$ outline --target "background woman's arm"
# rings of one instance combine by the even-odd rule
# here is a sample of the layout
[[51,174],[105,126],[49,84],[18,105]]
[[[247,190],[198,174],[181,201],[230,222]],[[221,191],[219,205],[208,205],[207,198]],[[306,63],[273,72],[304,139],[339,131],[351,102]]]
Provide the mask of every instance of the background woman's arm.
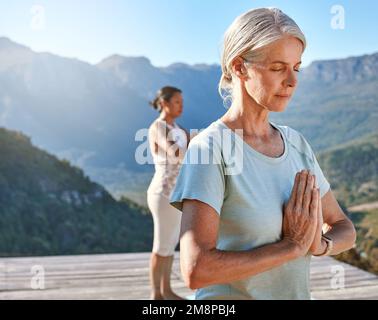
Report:
[[178,159],[183,159],[186,151],[188,147],[182,148],[177,144],[171,138],[169,134],[170,131],[168,127],[161,122],[157,122],[151,129],[151,134],[150,132],[149,138],[154,142],[155,148],[154,152],[162,155],[166,154],[171,157],[175,157]]

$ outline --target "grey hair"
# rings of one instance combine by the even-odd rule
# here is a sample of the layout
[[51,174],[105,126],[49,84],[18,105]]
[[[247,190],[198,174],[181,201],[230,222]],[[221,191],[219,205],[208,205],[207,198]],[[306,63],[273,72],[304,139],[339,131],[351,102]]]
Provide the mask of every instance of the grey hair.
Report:
[[222,75],[218,87],[218,91],[224,101],[228,100],[232,100],[233,75],[232,74],[232,63],[235,58],[239,56],[250,62],[255,62],[259,61],[264,57],[263,48],[271,43],[280,39],[286,35],[290,35],[300,40],[303,44],[303,52],[306,47],[306,40],[303,33],[294,20],[277,8],[258,8],[249,11],[237,17],[225,32],[221,60]]

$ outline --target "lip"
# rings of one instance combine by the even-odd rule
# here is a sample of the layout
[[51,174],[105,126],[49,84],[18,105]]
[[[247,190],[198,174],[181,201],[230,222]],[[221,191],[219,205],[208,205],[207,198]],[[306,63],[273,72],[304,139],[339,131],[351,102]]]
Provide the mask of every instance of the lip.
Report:
[[292,95],[275,95],[278,97],[284,98],[288,98]]

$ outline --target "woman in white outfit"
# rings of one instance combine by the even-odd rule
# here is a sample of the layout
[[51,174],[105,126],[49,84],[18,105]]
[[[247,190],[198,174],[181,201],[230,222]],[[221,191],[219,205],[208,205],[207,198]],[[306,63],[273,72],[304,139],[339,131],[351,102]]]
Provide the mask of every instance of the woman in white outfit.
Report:
[[149,129],[149,143],[155,166],[155,173],[147,192],[147,197],[148,205],[153,217],[154,225],[154,233],[153,246],[150,264],[150,275],[152,288],[151,299],[157,300],[166,299],[164,300],[182,299],[173,292],[170,285],[170,277],[175,247],[178,243],[181,223],[181,212],[169,204],[169,199],[170,193],[174,186],[179,169],[190,139],[189,135],[185,129],[176,124],[175,120],[182,114],[183,106],[183,101],[181,90],[173,87],[164,87],[159,90],[155,99],[150,104],[161,113],[159,116],[151,125]]

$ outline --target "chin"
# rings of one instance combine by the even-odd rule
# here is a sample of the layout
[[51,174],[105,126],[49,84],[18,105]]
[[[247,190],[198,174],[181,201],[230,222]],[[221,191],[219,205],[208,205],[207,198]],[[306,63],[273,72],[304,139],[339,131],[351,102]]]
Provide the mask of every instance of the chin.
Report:
[[288,99],[280,99],[280,101],[275,100],[268,104],[266,105],[269,106],[269,110],[275,112],[283,112],[285,111],[287,107],[289,102]]
[[284,112],[286,110],[287,104],[283,105],[275,104],[277,105],[271,105],[269,108],[270,111],[273,112]]

